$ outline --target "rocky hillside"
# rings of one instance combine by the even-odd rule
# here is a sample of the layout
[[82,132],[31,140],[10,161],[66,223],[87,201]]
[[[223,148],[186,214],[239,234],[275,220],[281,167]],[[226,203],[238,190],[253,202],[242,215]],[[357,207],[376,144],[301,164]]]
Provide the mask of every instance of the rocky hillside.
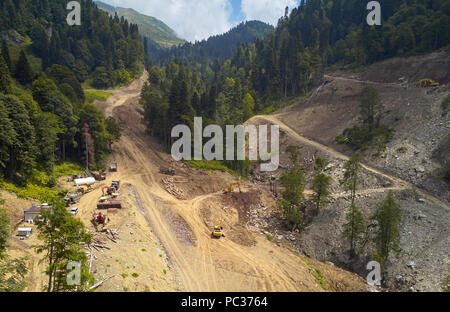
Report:
[[[441,282],[448,273],[450,266],[448,247],[450,243],[450,186],[445,176],[450,136],[450,120],[443,103],[450,93],[448,85],[450,54],[448,50],[426,55],[406,58],[396,58],[375,64],[359,73],[343,69],[330,72],[325,77],[325,83],[308,97],[291,106],[277,112],[272,116],[255,118],[249,121],[256,124],[269,121],[279,123],[281,127],[281,152],[291,145],[300,146],[302,166],[307,171],[308,189],[313,175],[314,159],[319,156],[328,158],[331,162],[327,169],[327,174],[332,176],[334,181],[331,187],[332,199],[328,206],[320,212],[302,232],[292,233],[285,230],[275,214],[262,216],[255,221],[279,241],[285,241],[310,257],[323,261],[329,261],[343,268],[357,272],[363,277],[367,276],[366,264],[373,259],[371,246],[356,260],[351,261],[347,253],[341,251],[348,249],[347,242],[341,237],[351,197],[338,185],[344,171],[343,162],[355,151],[336,143],[336,137],[345,129],[355,124],[359,117],[360,92],[367,84],[377,89],[385,108],[381,122],[395,130],[394,138],[387,144],[385,151],[370,149],[363,151],[364,168],[356,202],[367,218],[372,215],[389,191],[393,191],[395,198],[401,209],[402,221],[400,228],[401,242],[401,252],[398,258],[392,257],[386,268],[384,276],[387,288],[394,291],[439,291]],[[441,86],[434,88],[420,88],[417,83],[425,77],[441,82]],[[276,173],[277,178],[292,165],[287,152],[282,153],[280,171]],[[304,205],[307,213],[312,205],[308,199],[310,191],[306,191],[307,199]],[[254,179],[264,181],[263,173],[256,172]]]

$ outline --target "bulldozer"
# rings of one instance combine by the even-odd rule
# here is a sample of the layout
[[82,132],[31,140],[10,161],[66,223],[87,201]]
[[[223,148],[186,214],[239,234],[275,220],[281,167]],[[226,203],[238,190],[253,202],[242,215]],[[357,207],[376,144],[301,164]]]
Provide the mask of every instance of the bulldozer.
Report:
[[216,238],[220,239],[221,237],[225,237],[224,233],[223,232],[223,228],[220,224],[219,222],[219,225],[215,226],[213,231],[211,235],[213,237],[211,238]]
[[234,185],[235,187],[236,185],[239,189],[240,194],[242,192],[241,187],[241,183],[239,182],[234,182],[236,183],[231,183],[228,188],[224,189],[223,193],[225,194],[229,194],[232,193]]
[[428,78],[427,79],[423,79],[419,81],[419,86],[422,87],[435,87],[440,86],[440,83]]

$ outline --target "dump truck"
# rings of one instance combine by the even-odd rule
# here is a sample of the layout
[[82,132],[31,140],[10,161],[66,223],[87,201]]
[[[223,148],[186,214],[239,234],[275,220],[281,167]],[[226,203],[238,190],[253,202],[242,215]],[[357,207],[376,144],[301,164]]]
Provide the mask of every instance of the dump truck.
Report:
[[109,201],[103,202],[99,202],[97,205],[97,209],[102,210],[111,209],[109,208],[114,208],[121,209],[122,207],[121,201],[117,200],[111,200]]
[[68,193],[64,198],[65,201],[67,206],[69,206],[73,204],[75,204],[79,202],[82,196],[83,195],[79,192],[75,193]]
[[176,174],[176,170],[172,168],[170,168],[160,167],[160,173],[162,174],[174,176]]
[[110,164],[109,171],[112,172],[116,172],[118,171],[118,167],[117,162],[113,162]]

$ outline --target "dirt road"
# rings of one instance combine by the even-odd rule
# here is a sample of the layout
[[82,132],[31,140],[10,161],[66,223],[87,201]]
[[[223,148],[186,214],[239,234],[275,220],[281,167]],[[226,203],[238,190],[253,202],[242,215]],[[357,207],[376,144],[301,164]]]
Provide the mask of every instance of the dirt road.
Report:
[[[152,142],[145,133],[143,125],[133,117],[140,108],[138,102],[140,90],[146,78],[145,74],[140,80],[125,88],[112,91],[112,95],[105,104],[98,105],[106,116],[114,116],[122,127],[122,138],[114,147],[114,156],[119,168],[119,172],[111,174],[106,181],[118,179],[134,188],[138,205],[137,209],[141,215],[145,216],[148,231],[156,235],[167,254],[168,260],[178,283],[176,289],[186,291],[323,291],[323,287],[311,273],[311,268],[303,260],[303,256],[267,240],[266,236],[257,232],[256,245],[246,246],[225,237],[219,240],[211,238],[211,228],[207,226],[202,214],[202,208],[205,201],[213,200],[222,195],[221,192],[201,195],[190,200],[180,200],[169,194],[160,184],[159,167],[168,163],[157,144]],[[366,288],[359,277],[328,264],[318,263],[308,259],[326,273],[325,280],[331,285],[341,285],[339,289],[330,286],[330,290],[360,291]],[[223,224],[226,232],[228,224]],[[217,206],[221,203],[218,198]]]
[[[383,177],[391,181],[395,186],[391,188],[382,188],[375,190],[366,190],[361,192],[362,195],[378,192],[385,192],[391,190],[399,191],[400,190],[412,189],[418,192],[423,197],[449,210],[450,210],[450,206],[436,197],[404,180],[369,166],[362,164],[362,167],[366,170],[370,172]],[[282,122],[276,115],[261,115],[253,117],[253,119],[261,119],[271,123],[279,125],[282,130],[304,144],[312,146],[319,150],[324,152],[336,158],[347,161],[349,157],[329,147],[306,138],[300,135],[287,125]],[[345,196],[345,194],[334,194],[333,197]]]

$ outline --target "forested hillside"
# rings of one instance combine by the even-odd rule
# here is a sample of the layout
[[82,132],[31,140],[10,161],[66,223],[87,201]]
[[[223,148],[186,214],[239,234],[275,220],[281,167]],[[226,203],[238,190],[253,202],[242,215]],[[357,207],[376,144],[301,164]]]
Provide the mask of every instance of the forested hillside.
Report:
[[[195,114],[223,126],[228,123],[240,124],[258,112],[271,112],[277,108],[275,101],[288,97],[305,95],[311,88],[321,82],[325,68],[336,65],[357,68],[394,56],[405,56],[429,52],[447,46],[450,42],[450,0],[390,0],[380,1],[382,9],[382,26],[368,26],[366,20],[366,2],[357,0],[339,0],[335,1],[317,0],[303,1],[300,6],[292,11],[289,17],[280,19],[277,28],[265,38],[239,46],[232,56],[221,62],[208,62],[210,55],[219,58],[227,57],[228,49],[222,54],[209,49],[208,42],[192,45],[188,44],[156,58],[165,66],[161,68],[155,66],[150,69],[150,84],[143,90],[142,101],[145,108],[149,131],[168,143],[171,126],[178,122],[191,125]],[[164,64],[175,59],[171,64]]]
[[[67,3],[56,0],[7,0],[0,3],[0,37],[2,41],[0,63],[0,177],[23,185],[31,183],[54,185],[54,164],[70,159],[81,164],[89,154],[91,169],[98,167],[110,151],[110,144],[118,137],[116,123],[112,119],[105,120],[104,116],[91,104],[97,93],[90,93],[87,98],[81,84],[98,88],[105,88],[129,82],[142,71],[144,59],[144,50],[136,25],[130,24],[125,20],[110,17],[104,12],[98,9],[91,0],[82,1],[82,26],[68,26],[66,20],[68,12],[66,8]],[[49,177],[36,179],[40,172],[44,173]]]
[[158,64],[165,65],[176,59],[193,65],[198,64],[207,65],[230,58],[236,51],[238,46],[242,44],[251,43],[258,39],[262,39],[270,32],[274,29],[271,25],[258,21],[248,21],[240,24],[226,33],[220,35],[216,35],[202,41],[193,43],[188,42],[181,46],[177,47],[172,47],[169,51],[165,50],[159,49],[150,43],[149,49],[149,53],[153,61]]
[[177,46],[184,43],[185,41],[179,38],[172,29],[160,20],[153,17],[142,14],[130,8],[116,8],[100,1],[95,1],[97,7],[107,12],[112,16],[118,15],[119,18],[123,18],[134,24],[138,25],[139,29],[140,35],[147,38],[155,43],[160,47],[165,48],[169,48],[175,45]]

